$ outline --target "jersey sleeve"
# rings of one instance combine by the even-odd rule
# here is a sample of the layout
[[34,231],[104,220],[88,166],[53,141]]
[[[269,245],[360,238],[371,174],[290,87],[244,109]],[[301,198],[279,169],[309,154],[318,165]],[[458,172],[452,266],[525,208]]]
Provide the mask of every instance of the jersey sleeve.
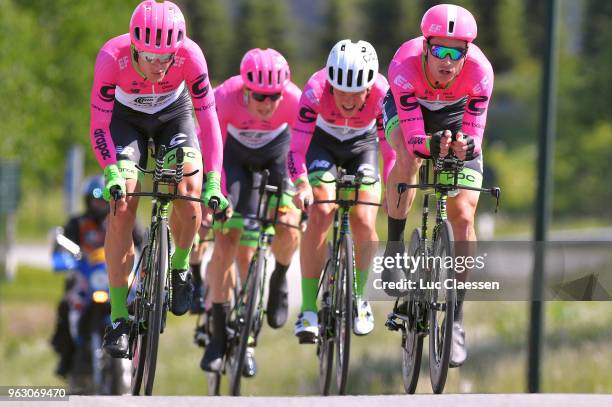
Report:
[[383,181],[386,183],[389,174],[395,163],[396,157],[396,153],[389,144],[386,139],[383,121],[383,102],[389,88],[387,81],[381,74],[380,86],[378,86],[378,97],[376,113],[376,123],[380,149],[383,160]]
[[488,107],[492,93],[494,80],[492,66],[486,60],[478,64],[474,63],[473,67],[472,80],[470,83],[471,88],[467,89],[468,97],[464,113],[462,127],[462,133],[472,136],[475,144],[474,153],[477,154],[481,152],[482,142],[487,117]]
[[214,97],[216,105],[216,111],[218,118],[219,125],[223,143],[224,145],[227,135],[227,128],[229,121],[229,117],[227,103],[227,89],[223,84],[214,89]]
[[321,89],[313,76],[306,85],[299,101],[297,117],[292,128],[292,132],[291,143],[287,162],[289,175],[293,182],[300,177],[306,176],[307,172],[306,165],[306,154],[312,138],[316,125],[316,121],[320,106]]
[[407,60],[402,63],[398,61],[392,61],[389,70],[390,85],[395,104],[398,108],[398,112],[399,124],[404,138],[405,144],[409,151],[413,152],[417,151],[429,155],[426,146],[426,137],[422,112],[418,101],[415,95],[414,81],[418,80],[418,71]]
[[116,163],[116,152],[110,131],[110,127],[115,97],[115,91],[118,75],[118,67],[116,59],[104,49],[101,49],[97,56],[95,64],[93,85],[90,98],[90,139],[92,147],[99,165],[103,168],[109,165]]
[[203,158],[205,172],[214,171],[221,173],[222,164],[223,144],[215,104],[214,93],[212,90],[208,73],[207,66],[204,56],[199,46],[192,42],[189,50],[189,54],[185,66],[185,79],[188,85],[200,131],[199,136],[199,140]]

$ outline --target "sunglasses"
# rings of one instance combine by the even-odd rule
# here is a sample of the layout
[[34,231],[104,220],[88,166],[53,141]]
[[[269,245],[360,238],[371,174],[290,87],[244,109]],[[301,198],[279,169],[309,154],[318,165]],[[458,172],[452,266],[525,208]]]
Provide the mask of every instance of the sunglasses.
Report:
[[174,53],[159,54],[143,51],[139,51],[141,52],[138,52],[139,57],[143,57],[145,61],[149,63],[153,63],[155,60],[159,60],[160,63],[167,63],[171,61],[174,57]]
[[279,99],[281,97],[281,93],[267,94],[260,93],[254,92],[251,91],[251,95],[256,102],[261,102],[265,101],[266,98],[270,98],[271,101],[275,101]]
[[457,61],[461,59],[467,52],[467,48],[462,49],[442,46],[440,45],[434,45],[430,44],[429,48],[433,56],[439,59],[445,59],[448,55],[452,61]]

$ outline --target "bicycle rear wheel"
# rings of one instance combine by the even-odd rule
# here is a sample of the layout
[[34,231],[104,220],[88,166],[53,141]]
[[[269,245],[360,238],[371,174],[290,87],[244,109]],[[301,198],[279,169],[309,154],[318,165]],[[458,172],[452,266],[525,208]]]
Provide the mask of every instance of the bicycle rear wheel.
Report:
[[[454,317],[455,297],[455,288],[445,288],[444,284],[445,280],[454,279],[454,271],[452,267],[448,268],[439,262],[435,262],[431,276],[431,281],[441,284],[441,289],[431,288],[429,323],[429,342],[430,376],[433,392],[438,394],[443,391],[448,373]],[[433,248],[434,258],[445,259],[449,257],[454,259],[454,251],[452,227],[447,219],[437,227]]]
[[163,218],[158,224],[156,234],[154,250],[151,253],[154,263],[151,269],[152,284],[151,285],[149,310],[147,324],[147,344],[146,357],[143,377],[145,385],[144,394],[151,396],[155,377],[159,339],[162,328],[162,324],[166,279],[168,267],[168,236],[167,221]]
[[319,360],[319,388],[321,395],[329,395],[333,367],[334,347],[334,323],[332,302],[331,299],[333,294],[332,289],[332,284],[334,273],[334,262],[332,258],[332,251],[330,247],[328,258],[324,270],[321,288],[322,296],[322,306],[319,315],[319,336],[317,346],[317,352]]
[[253,331],[254,315],[256,311],[257,297],[261,283],[261,276],[263,275],[265,262],[263,250],[258,249],[251,262],[244,290],[241,294],[241,298],[236,305],[237,311],[236,315],[239,338],[238,346],[233,347],[230,359],[230,394],[234,396],[240,396],[241,380],[248,343],[249,337]]
[[354,260],[353,253],[353,244],[351,236],[347,234],[342,237],[340,241],[338,255],[339,255],[337,279],[334,282],[334,290],[335,298],[334,302],[336,349],[336,382],[339,395],[345,394],[348,380],[350,349],[353,320],[353,304],[354,306],[353,293]]
[[[411,291],[407,300],[407,310],[409,322],[403,324],[405,328],[402,337],[402,375],[405,392],[409,394],[414,394],[418,382],[422,357],[423,339],[423,334],[418,332],[418,303],[419,299]],[[416,258],[421,256],[421,233],[420,229],[415,228],[412,233],[410,242],[408,248],[408,255]],[[418,277],[422,275],[421,270],[410,270],[409,276],[412,281],[418,281]]]

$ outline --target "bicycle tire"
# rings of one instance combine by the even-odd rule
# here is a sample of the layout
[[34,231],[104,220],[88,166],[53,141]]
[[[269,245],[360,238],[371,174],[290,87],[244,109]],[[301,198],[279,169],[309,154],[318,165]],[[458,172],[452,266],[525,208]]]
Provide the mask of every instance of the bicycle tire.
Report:
[[340,239],[338,254],[338,272],[334,291],[336,295],[335,307],[336,363],[336,383],[339,395],[345,395],[348,381],[350,350],[354,309],[353,292],[353,278],[354,268],[353,245],[351,236],[347,234]]
[[247,296],[247,300],[243,315],[244,320],[240,327],[239,336],[239,345],[233,349],[233,354],[231,357],[230,380],[230,395],[239,397],[241,389],[241,381],[244,362],[248,345],[248,339],[253,327],[254,316],[256,309],[257,295],[265,262],[263,250],[258,249],[250,264],[245,290],[241,295]]
[[333,267],[334,263],[331,258],[332,252],[330,248],[323,275],[323,279],[321,288],[322,296],[322,306],[319,315],[319,336],[317,346],[317,352],[319,360],[319,388],[321,395],[325,396],[329,395],[333,368],[334,354],[333,333],[334,329],[332,311],[333,310],[330,298],[333,294],[332,290]]
[[[402,376],[404,388],[407,394],[414,394],[416,390],[419,377],[422,357],[422,352],[424,336],[418,332],[417,325],[416,305],[418,300],[414,296],[410,295],[408,299],[407,309],[410,323],[404,323],[405,329],[402,336]],[[415,228],[412,233],[408,248],[408,255],[414,258],[421,255],[421,229]],[[414,276],[418,277],[422,275],[421,270],[411,270],[411,278],[414,282]]]
[[[434,307],[430,307],[429,314],[429,337],[430,378],[434,393],[439,394],[443,392],[448,372],[452,339],[452,334],[454,318],[455,292],[454,288],[442,288],[439,293],[437,289],[431,289],[431,303],[441,303],[445,309],[441,312]],[[433,252],[434,258],[445,258],[449,256],[454,259],[454,243],[451,223],[445,219],[436,229],[433,245]],[[454,277],[454,269],[441,270],[435,267],[432,271],[432,281],[441,281]],[[438,301],[440,292],[444,293],[443,304]],[[440,318],[439,314],[445,314],[441,324]]]
[[134,319],[132,323],[130,338],[132,372],[131,387],[131,395],[139,395],[142,385],[142,381],[146,357],[147,339],[146,329],[143,328],[143,323],[147,324],[148,312],[144,304],[144,297],[148,291],[150,279],[147,267],[150,269],[151,261],[149,257],[150,250],[147,246],[142,254],[143,258],[139,272],[139,278],[143,278],[142,282],[139,281],[139,288],[142,287],[141,291],[136,294],[134,301]]
[[155,261],[152,271],[152,291],[151,289],[152,308],[150,309],[147,327],[147,346],[145,366],[143,376],[145,386],[144,395],[151,395],[153,388],[155,376],[160,333],[161,334],[165,291],[166,279],[168,267],[168,236],[167,221],[161,218],[156,231],[156,241],[159,243],[152,254]]

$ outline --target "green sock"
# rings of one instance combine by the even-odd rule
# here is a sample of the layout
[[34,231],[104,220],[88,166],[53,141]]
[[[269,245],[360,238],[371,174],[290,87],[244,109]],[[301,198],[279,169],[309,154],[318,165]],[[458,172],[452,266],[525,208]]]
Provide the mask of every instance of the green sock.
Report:
[[367,278],[368,274],[367,270],[365,271],[356,270],[356,295],[361,298],[363,297],[363,293],[365,285],[367,281]]
[[171,259],[171,269],[176,270],[187,270],[189,266],[189,258],[191,247],[184,249],[176,247]]
[[301,312],[308,311],[317,312],[317,293],[319,282],[319,278],[308,278],[302,277],[301,287],[302,289],[302,301]]
[[126,321],[129,318],[127,306],[127,301],[128,289],[127,284],[126,286],[116,287],[110,287],[111,313],[111,319],[114,323],[118,318],[124,318]]

